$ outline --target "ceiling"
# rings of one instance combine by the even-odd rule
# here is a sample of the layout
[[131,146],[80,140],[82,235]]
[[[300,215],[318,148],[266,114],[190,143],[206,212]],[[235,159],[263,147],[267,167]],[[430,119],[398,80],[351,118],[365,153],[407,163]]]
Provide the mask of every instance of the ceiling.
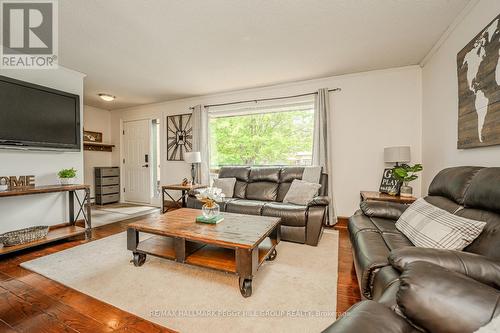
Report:
[[[59,0],[59,62],[62,66],[86,73],[84,103],[106,109],[114,109],[199,95],[370,70],[418,64],[470,0],[196,0]],[[108,103],[101,101],[96,94],[103,92],[117,96],[114,102]]]

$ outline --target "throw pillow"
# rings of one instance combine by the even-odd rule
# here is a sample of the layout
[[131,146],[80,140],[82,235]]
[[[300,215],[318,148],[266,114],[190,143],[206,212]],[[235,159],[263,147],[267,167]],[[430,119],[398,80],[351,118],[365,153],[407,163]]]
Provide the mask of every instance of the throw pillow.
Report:
[[415,246],[420,247],[455,250],[462,250],[476,239],[482,231],[487,223],[461,217],[450,213],[431,204],[421,198],[414,202],[401,216],[396,223],[396,228],[402,232]]
[[321,187],[321,185],[300,180],[294,179],[290,187],[283,200],[284,203],[290,203],[300,205],[307,205],[316,195],[318,191]]
[[228,198],[232,198],[234,194],[234,189],[236,181],[236,178],[217,178],[219,179],[214,179],[213,186],[213,187],[220,188],[227,199]]

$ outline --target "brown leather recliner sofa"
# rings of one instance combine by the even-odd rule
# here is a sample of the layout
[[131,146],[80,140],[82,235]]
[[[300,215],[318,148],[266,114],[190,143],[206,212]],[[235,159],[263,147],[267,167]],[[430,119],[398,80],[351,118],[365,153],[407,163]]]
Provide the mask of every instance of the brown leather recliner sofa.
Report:
[[363,301],[353,306],[344,317],[333,324],[325,332],[472,332],[488,322],[500,313],[500,168],[464,167],[453,167],[441,171],[431,183],[426,201],[453,214],[487,223],[480,236],[462,251],[439,250],[415,247],[395,226],[395,222],[408,206],[400,204],[383,202],[362,202],[360,210],[350,218],[348,226],[353,249],[354,263]]
[[[281,217],[281,239],[284,240],[316,246],[320,239],[327,216],[329,200],[327,196],[327,175],[323,173],[320,179],[321,187],[318,195],[305,206],[286,203],[283,200],[290,187],[291,183],[295,179],[301,180],[304,172],[305,167],[221,167],[218,178],[236,178],[233,198],[226,198],[223,203],[219,203],[222,212]],[[201,209],[202,203],[194,197],[194,193],[190,193],[187,200],[187,207]]]
[[328,333],[415,333],[419,332],[440,333],[472,333],[500,314],[500,264],[492,262],[482,263],[488,266],[487,270],[473,272],[477,266],[467,267],[474,262],[469,260],[460,270],[465,267],[470,270],[468,276],[429,262],[419,260],[406,263],[399,280],[397,295],[397,303],[400,314],[383,304],[370,300],[361,301],[353,306],[340,318],[323,332]]

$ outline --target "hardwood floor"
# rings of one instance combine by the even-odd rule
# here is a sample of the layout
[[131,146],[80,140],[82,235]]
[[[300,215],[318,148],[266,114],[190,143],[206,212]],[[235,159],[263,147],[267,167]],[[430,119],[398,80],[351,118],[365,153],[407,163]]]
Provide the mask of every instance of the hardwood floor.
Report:
[[[91,333],[106,332],[129,332],[133,333],[168,332],[174,332],[129,313],[32,272],[24,269],[18,265],[26,261],[73,247],[87,242],[87,240],[77,239],[39,247],[0,258],[0,332],[87,332]],[[140,218],[115,223],[93,229],[92,239],[98,239],[124,231],[128,223],[139,220]]]
[[[0,332],[89,332],[140,333],[173,332],[173,331],[150,322],[65,286],[19,266],[23,262],[54,253],[88,242],[82,239],[75,239],[38,247],[14,254],[4,256],[0,258]],[[339,245],[339,268],[337,310],[340,315],[360,299],[358,286],[353,267],[351,249],[347,229],[341,224],[334,228],[340,232]],[[92,235],[93,240],[103,238],[126,230],[128,224],[144,218],[140,217],[99,227],[94,229]]]
[[339,232],[339,254],[338,271],[337,294],[337,317],[341,316],[342,314],[354,304],[361,300],[360,292],[354,267],[351,244],[347,228],[347,220],[344,218],[339,218],[339,223],[333,228]]

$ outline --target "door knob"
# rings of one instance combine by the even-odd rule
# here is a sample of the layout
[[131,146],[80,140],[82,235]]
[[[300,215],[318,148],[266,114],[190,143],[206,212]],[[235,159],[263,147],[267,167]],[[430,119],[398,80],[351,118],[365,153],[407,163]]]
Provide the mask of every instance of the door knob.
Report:
[[146,164],[141,167],[145,167],[148,168],[150,166],[147,164]]

